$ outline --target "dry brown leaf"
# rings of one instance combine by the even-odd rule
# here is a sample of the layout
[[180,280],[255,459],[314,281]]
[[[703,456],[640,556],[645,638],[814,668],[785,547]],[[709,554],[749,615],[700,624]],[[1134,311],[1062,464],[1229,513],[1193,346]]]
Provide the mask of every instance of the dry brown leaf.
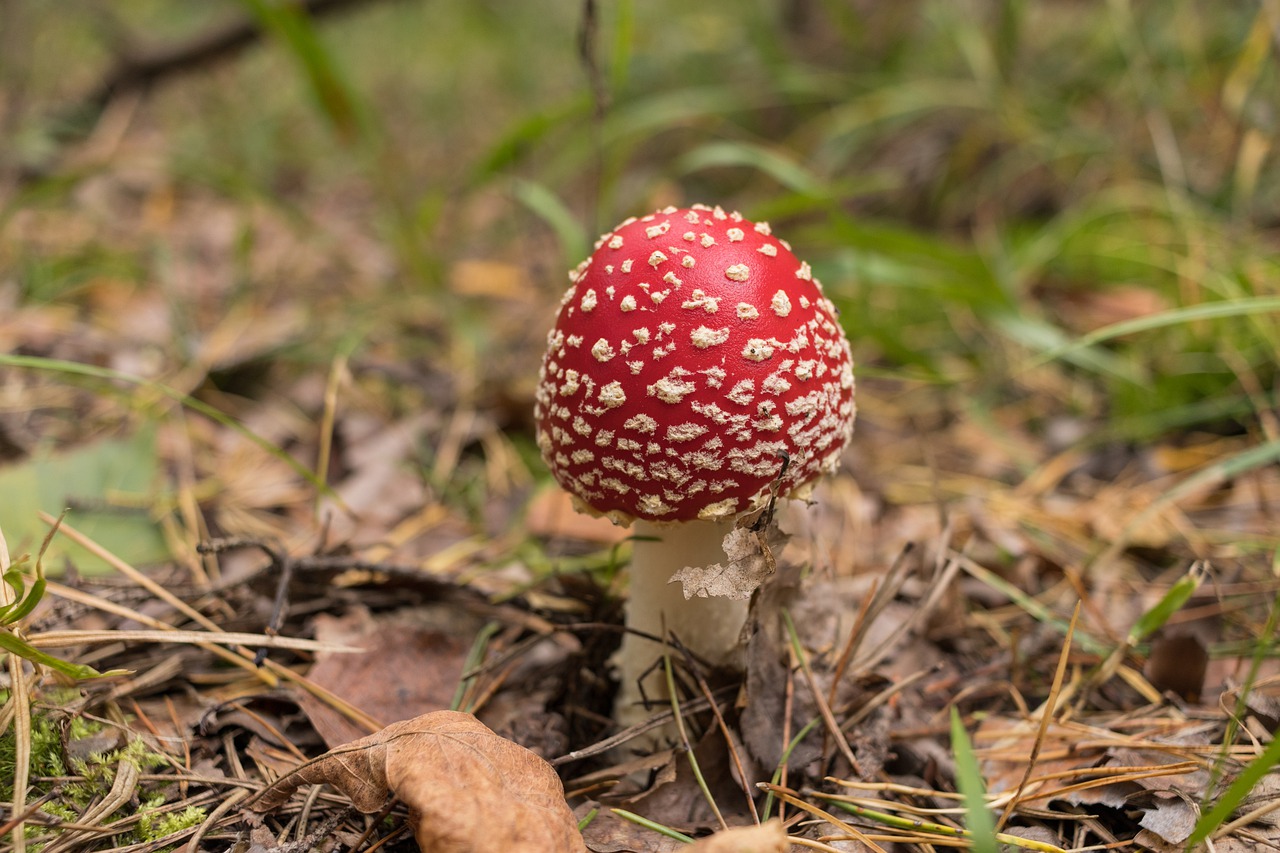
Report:
[[764,581],[775,573],[777,565],[774,555],[785,543],[787,538],[775,525],[771,525],[762,532],[746,528],[735,528],[723,539],[723,547],[728,561],[707,566],[686,566],[675,573],[671,580],[682,582],[685,599],[719,597],[734,599],[748,599]]
[[377,812],[393,794],[408,806],[416,840],[423,853],[587,853],[575,819],[565,800],[562,784],[550,765],[530,751],[498,736],[469,714],[439,711],[388,726],[379,732],[346,745],[306,763],[265,790],[251,808],[261,812],[279,808],[300,786],[327,783],[340,790],[363,813]]
[[619,816],[612,811],[595,803],[588,803],[579,808],[579,815],[584,816],[593,809],[597,813],[582,830],[589,853],[685,853],[689,843],[674,839]]
[[[480,630],[482,620],[452,603],[435,603],[376,615],[359,606],[338,617],[320,613],[314,620],[315,634],[329,642],[343,642],[364,649],[363,655],[320,653],[307,678],[383,724],[411,718],[424,708],[446,708],[452,701],[471,643],[470,639]],[[369,733],[322,700],[304,692],[299,697],[299,704],[329,749],[353,741]]]
[[761,825],[728,829],[701,840],[686,848],[689,853],[786,853],[790,849],[787,834],[781,822],[775,819]]
[[[656,780],[648,790],[638,796],[622,801],[626,808],[664,825],[688,833],[714,831],[721,826],[721,817],[732,823],[745,824],[749,818],[741,786],[734,778],[732,761],[723,736],[716,728],[707,730],[693,747],[698,773],[693,772],[693,761],[682,751],[673,751],[670,763],[658,771]],[[710,791],[710,797],[717,805],[719,816],[710,805],[704,791]]]

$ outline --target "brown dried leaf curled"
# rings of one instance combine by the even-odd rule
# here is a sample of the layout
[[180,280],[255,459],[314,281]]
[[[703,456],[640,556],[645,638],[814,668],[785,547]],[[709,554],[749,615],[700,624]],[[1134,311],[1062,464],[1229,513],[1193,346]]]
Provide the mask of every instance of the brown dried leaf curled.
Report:
[[438,711],[387,726],[382,731],[337,748],[305,764],[267,788],[251,808],[266,812],[283,804],[303,785],[328,783],[344,793],[362,813],[377,812],[393,794],[407,805],[418,845],[424,853],[585,853],[586,848],[565,799],[562,784],[550,765],[532,752],[493,733],[471,715],[449,711]]

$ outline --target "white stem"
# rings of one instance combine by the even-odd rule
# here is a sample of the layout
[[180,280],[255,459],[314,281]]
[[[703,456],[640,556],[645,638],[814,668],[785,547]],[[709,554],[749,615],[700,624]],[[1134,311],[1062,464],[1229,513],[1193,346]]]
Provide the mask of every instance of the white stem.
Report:
[[[723,598],[684,598],[682,583],[667,581],[683,567],[722,563],[727,559],[721,541],[732,530],[733,522],[698,521],[664,526],[637,520],[632,529],[636,537],[630,569],[630,593],[626,611],[626,626],[660,637],[674,634],[691,652],[713,665],[733,664],[741,654],[738,641],[747,613],[749,601]],[[615,705],[615,719],[624,726],[634,724],[660,709],[647,711],[641,706],[640,676],[652,668],[651,673],[643,678],[644,696],[651,700],[666,698],[665,678],[660,661],[663,651],[661,644],[627,633],[614,660],[620,680],[619,693]]]

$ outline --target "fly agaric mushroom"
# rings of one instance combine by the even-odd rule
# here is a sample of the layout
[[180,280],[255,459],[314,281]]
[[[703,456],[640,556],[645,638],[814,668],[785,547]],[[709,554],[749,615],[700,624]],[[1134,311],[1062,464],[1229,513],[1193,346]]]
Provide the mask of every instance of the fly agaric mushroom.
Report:
[[[716,208],[697,205],[628,219],[598,241],[594,253],[573,271],[541,367],[535,407],[540,452],[558,482],[571,494],[578,509],[636,526],[626,625],[660,637],[672,632],[690,651],[713,664],[731,663],[747,611],[747,599],[687,598],[670,578],[685,566],[708,566],[726,560],[722,542],[738,518],[763,507],[772,495],[802,496],[820,475],[834,471],[851,434],[855,411],[851,353],[832,304],[811,272],[767,226]],[[628,632],[616,660],[622,682],[617,717],[625,723],[637,719],[638,680],[659,655],[654,644]],[[646,683],[646,695],[664,694]]]

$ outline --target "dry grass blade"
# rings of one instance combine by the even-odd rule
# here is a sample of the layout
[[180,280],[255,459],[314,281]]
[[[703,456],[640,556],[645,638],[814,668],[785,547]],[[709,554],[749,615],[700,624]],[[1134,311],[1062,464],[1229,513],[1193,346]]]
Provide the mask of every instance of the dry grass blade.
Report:
[[818,684],[803,648],[790,613],[784,607],[782,614],[795,655],[801,666],[812,696],[825,723],[827,732],[835,741],[842,754],[856,774],[863,775],[860,766],[843,732]]
[[[167,589],[69,525],[63,523],[59,530],[60,533],[106,562],[131,581],[177,610],[188,618],[212,632],[221,632],[221,628],[201,613],[184,602]],[[47,524],[54,526],[59,520],[42,511],[39,516]]]
[[[272,688],[284,680],[297,685],[370,732],[378,731],[383,724],[326,689],[294,671],[270,659],[265,660],[261,666],[255,666],[251,654],[226,648],[219,644],[217,637],[206,637],[203,642],[196,642],[197,646],[246,671]],[[50,581],[47,587],[49,593],[125,618],[134,620],[166,633],[179,630],[159,620],[115,603]],[[219,635],[227,633],[219,629],[215,631]]]
[[1081,603],[1077,601],[1062,647],[1049,694],[1040,711],[1040,719],[1035,740],[1022,778],[995,825],[995,831],[999,832],[1006,824],[1019,803],[1033,773],[1052,719],[1056,711],[1058,698],[1061,692],[1073,639],[1081,608]]
[[[166,633],[178,630],[167,623],[132,609],[64,585],[49,581],[47,587],[48,593],[64,599],[89,606],[107,613],[139,622]],[[199,647],[217,656],[223,660],[245,670],[272,687],[278,685],[278,679],[270,672],[254,666],[249,656],[224,647],[214,642],[212,638],[206,637],[203,642],[198,643]]]
[[1057,778],[1068,778],[1072,775],[1083,775],[1091,777],[1085,781],[1055,789],[1052,794],[1031,795],[1021,799],[1023,803],[1049,796],[1058,796],[1075,792],[1152,778],[1170,777],[1203,769],[1203,765],[1197,762],[1183,762],[1164,765],[1106,768],[1105,772],[1097,768],[1080,770],[1073,774],[1049,774],[1031,779],[1032,784]]
[[[903,548],[890,566],[882,583],[878,584],[868,603],[863,609],[865,617],[860,614],[861,624],[855,633],[851,634],[845,649],[852,651],[860,650],[862,641],[882,612],[900,593],[909,573],[906,559],[915,549],[910,545]],[[855,673],[870,669],[907,629],[905,625],[884,639],[877,648],[853,658],[848,665]]]
[[883,580],[876,578],[858,613],[836,664],[829,701],[834,703],[836,685],[843,679],[846,670],[852,662],[854,653],[858,650],[870,626],[901,589],[906,577],[905,570],[906,558],[914,551],[915,543],[909,542],[904,545],[890,565]]
[[[854,666],[855,671],[860,672],[875,666],[916,626],[922,623],[937,607],[946,591],[954,581],[960,570],[959,560],[951,557],[942,567],[930,584],[930,591],[924,602],[909,615],[895,630],[891,632],[875,647],[864,655],[860,655],[855,661]],[[887,600],[893,600],[891,595]]]
[[[140,779],[140,770],[134,761],[124,758],[117,763],[115,775],[110,791],[82,815],[77,823],[85,827],[93,827],[105,821],[115,812],[133,799]],[[86,836],[94,834],[91,829],[81,829],[66,832],[57,839],[43,848],[43,853],[60,853],[78,849]]]
[[783,786],[762,782],[757,785],[762,790],[767,791],[780,799],[841,829],[851,838],[860,842],[872,850],[887,853],[884,849],[877,844],[868,835],[832,814],[800,798],[797,792]]
[[242,632],[220,632],[212,635],[208,632],[177,630],[132,630],[112,629],[99,631],[83,630],[49,631],[29,639],[30,645],[39,648],[63,648],[92,643],[121,642],[141,642],[171,644],[199,644],[214,643],[233,646],[242,645],[305,651],[337,653],[361,653],[362,648],[301,638]]
[[788,840],[791,844],[826,853],[846,853],[842,849],[831,846],[820,841],[794,836],[788,836]]
[[1273,440],[1207,465],[1163,492],[1153,501],[1130,519],[1117,537],[1088,562],[1088,567],[1110,565],[1132,541],[1133,537],[1143,526],[1176,506],[1185,498],[1196,493],[1218,487],[1251,470],[1274,464],[1280,457],[1280,441]]
[[[15,763],[12,788],[11,815],[23,815],[26,811],[26,801],[30,780],[31,730],[30,706],[27,679],[23,660],[17,654],[7,654],[7,661],[10,678],[10,697],[2,717],[13,722],[15,733]],[[26,844],[24,824],[20,821],[13,827],[12,834],[15,853],[24,853]],[[11,566],[11,560],[6,542],[0,530],[0,574],[7,573]],[[16,592],[6,584],[0,584],[0,604],[11,604],[16,598]]]
[[[695,777],[699,788],[722,830],[729,828],[720,808],[708,786],[688,735],[684,722],[684,716],[681,711],[679,693],[676,689],[673,668],[669,648],[664,648],[662,662],[667,690],[677,732],[685,756]],[[681,651],[687,654],[687,650],[681,647]]]
[[859,724],[871,715],[878,708],[882,707],[896,696],[905,692],[927,677],[937,671],[938,665],[918,671],[905,676],[900,682],[891,684],[868,699],[853,713],[846,718],[842,728],[851,729]]
[[[878,840],[883,840],[931,846],[948,846],[970,848],[972,834],[968,829],[922,820],[922,815],[962,815],[967,811],[961,804],[952,809],[926,809],[888,801],[814,792],[815,796],[836,804],[845,810],[871,821],[900,830],[894,836],[873,836]],[[994,833],[995,840],[1002,844],[1045,853],[1065,853],[1062,847],[1005,833]],[[905,786],[889,784],[877,785],[867,784],[860,787],[911,793],[936,798],[960,800],[960,795],[923,789],[912,789]],[[852,784],[836,780],[830,780],[843,785]]]
[[745,768],[737,739],[729,727],[715,700],[710,687],[697,663],[685,648],[681,647],[686,665],[696,681],[700,693],[711,709],[725,743],[728,754],[735,770],[736,779],[740,784],[744,793],[745,803],[754,823],[759,824],[760,818],[750,788],[749,777]]

